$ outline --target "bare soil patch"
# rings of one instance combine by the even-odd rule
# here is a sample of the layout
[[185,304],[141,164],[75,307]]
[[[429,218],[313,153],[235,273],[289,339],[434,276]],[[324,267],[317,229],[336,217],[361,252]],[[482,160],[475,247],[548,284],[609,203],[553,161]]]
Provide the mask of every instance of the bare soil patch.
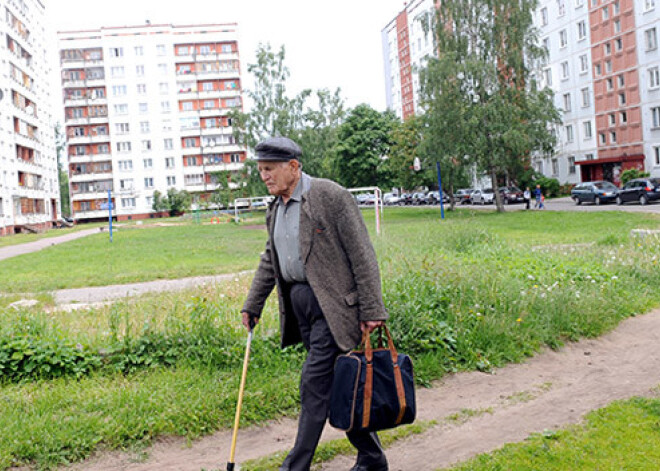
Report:
[[[493,450],[507,443],[520,441],[532,433],[580,422],[584,414],[616,400],[641,395],[652,395],[660,380],[660,309],[650,313],[623,321],[617,329],[603,337],[570,344],[559,351],[545,351],[524,363],[499,369],[490,374],[477,372],[452,375],[435,384],[433,388],[418,390],[418,419],[423,420],[436,420],[440,423],[426,432],[395,444],[387,452],[391,471],[418,471],[433,470],[462,461],[479,453]],[[231,431],[223,431],[189,444],[182,438],[160,439],[146,451],[148,458],[136,463],[137,455],[119,452],[99,453],[93,458],[67,469],[74,470],[113,471],[191,471],[224,469],[229,455]],[[295,420],[286,419],[257,428],[242,430],[239,434],[236,457],[238,462],[288,449],[292,444],[296,428]],[[324,471],[347,470],[353,463],[354,457],[340,457],[322,467]],[[459,422],[447,422],[447,417],[467,411],[483,411]],[[323,440],[338,438],[343,435],[327,427]]]

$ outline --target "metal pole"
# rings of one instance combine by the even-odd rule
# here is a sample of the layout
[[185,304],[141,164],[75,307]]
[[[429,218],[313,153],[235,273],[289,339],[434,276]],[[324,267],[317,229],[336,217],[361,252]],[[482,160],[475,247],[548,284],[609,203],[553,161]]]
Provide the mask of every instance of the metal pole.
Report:
[[233,471],[235,467],[235,452],[242,405],[245,385],[250,354],[251,343],[252,341],[253,331],[250,329],[248,336],[244,359],[242,373],[240,383],[233,431],[230,449],[230,457],[227,466],[227,471]]
[[441,175],[440,166],[438,161],[436,161],[437,178],[438,182],[439,190],[439,196],[441,211],[441,219],[444,219],[444,212],[443,193],[441,179]]
[[380,209],[380,200],[381,202],[380,193],[380,189],[376,188],[374,192],[375,197],[376,227],[377,235],[380,235],[381,231]]
[[108,206],[109,216],[108,214],[109,222],[109,234],[111,244],[113,242],[112,225],[112,210],[113,208],[111,198],[111,190],[108,190]]

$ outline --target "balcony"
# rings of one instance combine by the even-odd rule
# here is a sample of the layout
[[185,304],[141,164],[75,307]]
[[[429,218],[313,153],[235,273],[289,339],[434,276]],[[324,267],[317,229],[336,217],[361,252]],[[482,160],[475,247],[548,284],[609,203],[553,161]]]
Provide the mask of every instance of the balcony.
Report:
[[110,136],[107,134],[103,135],[98,135],[76,136],[72,136],[67,139],[67,143],[70,145],[82,144],[99,143],[110,142]]
[[91,173],[70,175],[70,182],[72,183],[89,182],[102,179],[106,179],[112,175],[112,172],[101,172],[97,173]]
[[214,164],[208,164],[204,166],[205,172],[210,173],[208,172],[227,171],[235,171],[239,170],[243,168],[243,162],[237,163],[222,163]]
[[108,153],[102,153],[100,154],[73,155],[68,157],[68,162],[72,164],[79,163],[84,163],[101,162],[110,160],[112,156]]
[[186,147],[181,149],[181,154],[185,156],[194,155],[198,155],[200,152],[200,147],[196,146],[198,147]]
[[[72,201],[82,201],[92,199],[98,200],[103,199],[107,199],[107,191],[94,191],[92,192],[78,192],[72,193],[71,197]],[[107,210],[106,213],[107,215]]]
[[[76,211],[74,210],[73,214],[76,219],[82,219],[103,218],[107,218],[109,213],[107,209],[105,210],[100,210],[94,209],[96,210],[82,210]],[[112,215],[116,217],[116,210],[112,210]]]
[[220,144],[222,145],[204,146],[203,151],[204,154],[227,153],[235,153],[244,152],[245,148],[237,144]]

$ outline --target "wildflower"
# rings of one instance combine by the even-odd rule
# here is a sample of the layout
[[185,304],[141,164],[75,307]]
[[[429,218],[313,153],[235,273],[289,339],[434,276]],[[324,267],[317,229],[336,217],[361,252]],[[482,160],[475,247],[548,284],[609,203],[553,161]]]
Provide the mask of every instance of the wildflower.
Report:
[[516,321],[516,322],[521,323],[522,322],[522,318],[518,318]]
[[534,276],[530,274],[527,276],[529,280],[535,280]]
[[617,275],[611,277],[612,280],[616,280],[619,278],[616,276]]
[[83,349],[83,348],[82,344],[78,343],[77,343],[75,347],[78,351],[82,351]]

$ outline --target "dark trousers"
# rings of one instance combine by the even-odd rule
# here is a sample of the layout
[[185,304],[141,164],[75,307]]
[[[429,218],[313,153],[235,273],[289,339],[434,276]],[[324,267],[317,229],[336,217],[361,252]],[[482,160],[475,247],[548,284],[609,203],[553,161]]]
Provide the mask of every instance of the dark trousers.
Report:
[[[310,469],[311,462],[328,415],[330,396],[336,357],[341,353],[333,338],[317,300],[310,286],[306,284],[296,284],[291,287],[290,296],[291,304],[299,325],[304,345],[308,352],[302,371],[300,386],[301,406],[297,435],[294,446],[286,458],[280,471],[306,471]],[[376,433],[362,432],[347,432],[347,438],[358,450],[357,463],[367,466],[387,463]]]

